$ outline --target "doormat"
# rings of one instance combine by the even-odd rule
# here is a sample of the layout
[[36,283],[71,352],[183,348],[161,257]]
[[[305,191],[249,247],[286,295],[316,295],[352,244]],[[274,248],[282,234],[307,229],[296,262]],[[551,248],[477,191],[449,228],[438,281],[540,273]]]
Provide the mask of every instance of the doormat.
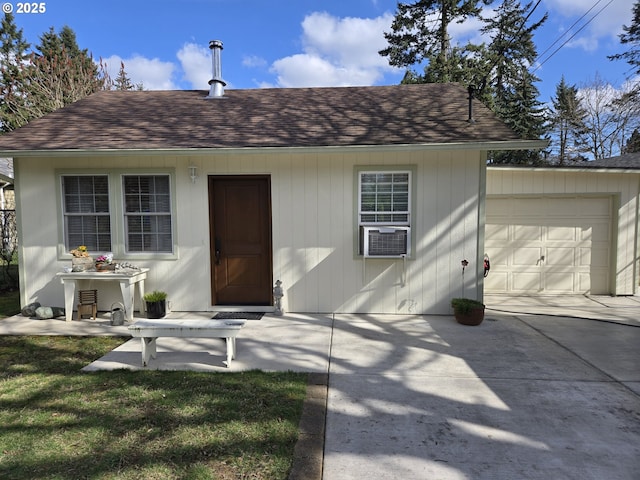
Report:
[[211,318],[216,319],[235,319],[256,320],[260,320],[263,316],[265,312],[218,312]]

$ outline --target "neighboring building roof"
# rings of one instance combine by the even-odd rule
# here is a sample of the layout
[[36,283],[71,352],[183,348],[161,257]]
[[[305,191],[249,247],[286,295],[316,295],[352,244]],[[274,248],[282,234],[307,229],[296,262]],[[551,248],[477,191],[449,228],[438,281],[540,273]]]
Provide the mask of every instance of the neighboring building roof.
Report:
[[312,88],[227,90],[222,98],[207,99],[205,91],[102,91],[31,122],[18,130],[0,136],[0,155],[14,155],[19,152],[60,151],[180,150],[226,148],[357,146],[436,144],[458,144],[499,143],[507,148],[536,148],[537,138],[524,141],[478,101],[473,102],[474,122],[468,122],[469,106],[467,90],[458,84],[420,84],[367,87]]
[[563,165],[543,166],[535,166],[511,164],[491,164],[487,167],[494,169],[518,169],[541,170],[560,170],[565,169],[578,170],[582,169],[605,170],[640,170],[640,152],[636,153],[631,153],[599,160],[591,161],[582,161]]
[[627,169],[640,169],[640,152],[635,152],[599,160],[585,162],[575,165],[584,168],[584,167],[591,168],[604,168]]

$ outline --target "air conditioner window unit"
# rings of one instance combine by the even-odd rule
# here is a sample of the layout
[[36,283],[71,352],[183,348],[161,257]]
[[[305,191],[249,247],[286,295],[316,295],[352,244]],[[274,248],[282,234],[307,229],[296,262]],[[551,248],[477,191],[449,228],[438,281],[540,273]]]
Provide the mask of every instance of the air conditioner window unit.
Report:
[[373,258],[399,258],[405,256],[410,256],[411,242],[410,227],[390,226],[362,226],[360,240],[361,244],[361,252],[364,257]]

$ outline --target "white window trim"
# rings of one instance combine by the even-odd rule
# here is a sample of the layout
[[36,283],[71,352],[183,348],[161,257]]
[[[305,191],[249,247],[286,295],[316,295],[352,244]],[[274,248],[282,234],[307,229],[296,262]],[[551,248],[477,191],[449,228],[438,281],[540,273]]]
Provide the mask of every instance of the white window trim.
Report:
[[[111,236],[112,252],[116,260],[129,261],[133,263],[137,260],[174,260],[178,258],[178,250],[176,192],[176,173],[174,168],[130,169],[61,169],[55,171],[58,206],[58,259],[63,260],[71,257],[66,248],[64,233],[64,211],[62,193],[62,176],[101,175],[107,175],[109,184],[109,207],[111,219]],[[143,176],[168,175],[171,203],[172,252],[125,252],[125,238],[126,234],[124,208],[123,175]],[[99,254],[107,252],[91,252]]]
[[[111,210],[112,205],[110,196],[111,186],[110,184],[111,180],[108,174],[102,173],[67,173],[58,175],[59,183],[61,218],[62,241],[64,250],[70,250],[80,245],[66,245],[68,231],[67,224],[67,219],[71,217],[81,216],[96,216],[109,217],[110,223],[110,230],[109,232],[111,245],[113,246],[113,216]],[[71,177],[105,177],[107,180],[107,194],[109,197],[109,212],[90,212],[75,214],[66,211],[65,204],[65,198],[63,184],[64,178],[69,178]]]
[[[354,259],[363,259],[364,257],[361,251],[361,239],[360,237],[364,227],[382,227],[387,226],[410,227],[409,251],[411,252],[406,258],[411,261],[414,257],[415,247],[415,237],[416,199],[417,165],[355,165],[353,178],[354,190],[357,197],[353,207],[354,223],[353,247]],[[409,173],[409,190],[408,194],[409,208],[409,217],[407,222],[361,222],[360,218],[361,208],[361,183],[360,179],[362,173]]]
[[[397,168],[389,169],[374,169],[360,168],[357,172],[357,212],[358,226],[411,226],[412,216],[412,200],[413,190],[412,186],[413,178],[413,171],[410,169]],[[368,214],[375,214],[378,212],[363,212],[362,207],[362,176],[366,174],[408,174],[408,188],[407,197],[408,208],[406,221],[396,222],[392,220],[388,221],[378,221],[372,222],[362,221],[362,216]],[[398,214],[404,214],[401,212],[388,212],[389,215]]]

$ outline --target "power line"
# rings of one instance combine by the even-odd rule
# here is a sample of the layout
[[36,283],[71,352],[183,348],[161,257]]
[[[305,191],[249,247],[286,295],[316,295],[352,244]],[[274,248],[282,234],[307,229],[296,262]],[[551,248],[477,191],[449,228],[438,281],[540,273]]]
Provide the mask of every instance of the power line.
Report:
[[543,57],[545,54],[565,36],[569,34],[573,28],[587,16],[602,0],[598,0],[597,2],[578,19],[561,35],[544,51],[538,55],[539,58]]
[[[534,73],[556,54],[556,53],[568,43],[587,26],[597,17],[601,14],[603,10],[607,8],[615,0],[609,0],[609,2],[605,5],[597,12],[583,25],[556,49],[548,56],[536,66],[532,73]],[[564,36],[580,21],[599,3],[603,0],[598,0],[584,15],[573,24],[571,28],[560,37],[541,55],[539,57],[543,55]]]

